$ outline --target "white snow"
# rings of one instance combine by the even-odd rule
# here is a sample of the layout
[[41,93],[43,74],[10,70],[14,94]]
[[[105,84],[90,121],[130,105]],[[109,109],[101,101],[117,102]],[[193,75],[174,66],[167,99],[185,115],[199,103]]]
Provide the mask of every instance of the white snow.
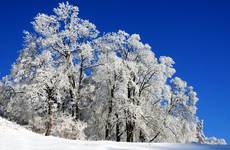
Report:
[[103,141],[80,141],[70,140],[54,137],[47,137],[32,132],[16,124],[6,120],[0,117],[0,150],[154,150],[189,150],[196,149],[203,150],[209,149],[213,150],[226,149],[230,149],[230,146],[226,145],[220,146],[199,145],[193,144],[158,144],[142,143],[136,144],[138,143],[122,143]]

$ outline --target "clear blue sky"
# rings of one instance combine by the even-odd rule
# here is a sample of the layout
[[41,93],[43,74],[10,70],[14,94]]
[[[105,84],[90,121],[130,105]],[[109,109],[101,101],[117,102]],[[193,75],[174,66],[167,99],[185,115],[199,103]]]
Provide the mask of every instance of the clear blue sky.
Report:
[[[205,120],[205,131],[206,135],[211,136],[223,137],[230,143],[230,1],[226,0],[172,0],[104,0],[69,0],[73,4],[77,4],[80,8],[80,17],[87,19],[96,24],[99,30],[103,32],[116,31],[120,29],[124,30],[130,33],[140,33],[143,41],[149,43],[153,48],[157,56],[164,55],[171,56],[176,62],[177,75],[187,81],[194,86],[199,95],[200,100],[198,104],[199,109],[198,112],[199,117]],[[30,23],[38,12],[50,13],[60,0],[2,0],[0,6],[0,77],[6,75],[9,71],[11,65],[15,60],[22,45],[22,30],[31,30],[31,25]]]

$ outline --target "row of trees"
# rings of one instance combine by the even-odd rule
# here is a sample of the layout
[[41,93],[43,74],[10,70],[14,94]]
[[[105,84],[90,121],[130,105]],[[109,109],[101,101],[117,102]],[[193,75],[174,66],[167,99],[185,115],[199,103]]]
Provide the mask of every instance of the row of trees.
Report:
[[134,142],[175,142],[186,143],[190,142],[209,143],[224,143],[224,140],[210,139],[206,138],[203,133],[203,124],[196,115],[196,105],[198,98],[192,87],[187,85],[187,83],[178,77],[174,77],[175,69],[173,66],[174,62],[170,57],[163,56],[157,59],[150,46],[141,42],[140,36],[137,34],[130,35],[123,31],[114,32],[101,35],[95,25],[78,17],[79,8],[68,3],[61,3],[54,11],[54,15],[39,14],[35,17],[35,21],[32,23],[35,31],[31,33],[25,31],[25,43],[19,57],[12,68],[11,74],[5,77],[0,84],[1,89],[0,106],[0,114],[13,120],[21,124],[28,125],[33,131],[49,135],[59,136],[74,139],[107,140]]

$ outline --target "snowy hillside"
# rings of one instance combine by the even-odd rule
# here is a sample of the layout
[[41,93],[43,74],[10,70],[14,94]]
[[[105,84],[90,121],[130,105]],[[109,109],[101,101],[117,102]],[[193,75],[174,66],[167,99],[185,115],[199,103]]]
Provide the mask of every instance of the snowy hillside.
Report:
[[174,150],[197,149],[209,149],[213,150],[226,149],[230,149],[230,146],[207,146],[193,145],[171,144],[137,144],[125,143],[121,143],[102,141],[88,142],[90,141],[79,141],[69,140],[53,137],[46,137],[32,132],[27,130],[22,127],[4,119],[0,117],[0,150],[16,150],[14,149],[21,150],[65,150],[93,150],[91,149],[98,150],[148,150],[152,149],[157,150],[165,150],[170,149]]

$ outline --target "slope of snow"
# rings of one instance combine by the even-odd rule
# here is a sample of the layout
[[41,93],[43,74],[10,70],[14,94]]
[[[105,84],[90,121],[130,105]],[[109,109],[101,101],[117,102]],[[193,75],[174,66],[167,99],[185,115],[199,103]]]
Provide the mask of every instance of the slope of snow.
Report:
[[20,126],[16,124],[6,120],[0,117],[0,150],[93,150],[149,150],[190,150],[195,149],[204,150],[208,149],[212,150],[216,150],[223,149],[230,150],[230,146],[227,145],[223,146],[217,146],[201,145],[189,144],[185,145],[181,144],[160,144],[138,143],[140,144],[134,143],[120,143],[104,141],[80,141],[70,140],[54,137],[47,137],[31,132]]

